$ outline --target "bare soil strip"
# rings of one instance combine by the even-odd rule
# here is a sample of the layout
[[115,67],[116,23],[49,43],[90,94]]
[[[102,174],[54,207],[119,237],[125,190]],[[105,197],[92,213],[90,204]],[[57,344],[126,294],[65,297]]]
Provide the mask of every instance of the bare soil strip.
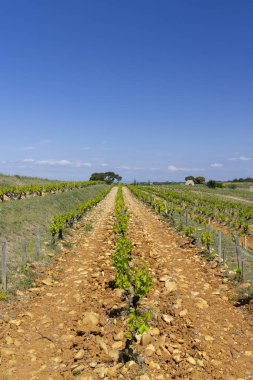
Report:
[[[152,325],[160,330],[160,338],[154,338],[152,343],[157,350],[152,356],[153,362],[159,364],[163,374],[170,374],[168,378],[211,379],[251,379],[253,375],[253,342],[252,323],[240,308],[236,308],[227,300],[231,291],[226,278],[223,278],[222,270],[206,263],[197,253],[195,248],[179,248],[182,243],[182,238],[177,237],[173,231],[166,227],[164,223],[125,189],[126,204],[132,216],[129,228],[129,238],[136,243],[136,254],[144,256],[149,265],[154,277],[154,287],[148,298],[147,302],[155,311],[155,321],[152,321]],[[159,340],[166,335],[164,344],[159,346]],[[149,374],[161,372],[159,370],[151,370],[149,365]],[[165,322],[166,318],[169,323]]]
[[[148,263],[153,276],[153,287],[147,298],[142,301],[142,308],[152,308],[151,329],[136,342],[134,349],[139,355],[139,365],[132,361],[125,364],[118,363],[120,352],[124,347],[125,342],[124,333],[127,329],[126,301],[121,297],[121,291],[113,288],[114,270],[111,264],[110,256],[114,249],[115,239],[113,228],[115,220],[113,215],[116,187],[108,196],[85,217],[85,223],[74,230],[69,241],[73,243],[73,248],[65,248],[58,257],[54,266],[44,272],[36,287],[27,292],[19,294],[20,300],[11,305],[4,303],[0,304],[1,329],[0,338],[0,380],[60,380],[65,379],[96,380],[100,379],[111,380],[149,380],[178,379],[182,378],[196,380],[211,379],[234,380],[251,379],[253,375],[253,339],[252,324],[247,316],[241,309],[233,307],[228,300],[231,290],[221,270],[207,263],[200,257],[195,249],[186,245],[185,240],[179,237],[125,189],[125,200],[132,215],[129,225],[129,238],[135,245],[133,254],[142,258]],[[94,228],[89,234],[85,229],[86,221],[91,221]]]
[[[115,196],[117,190],[115,187],[106,198],[90,212],[88,220],[94,221],[94,230],[88,235],[81,226],[70,240],[75,246],[71,249],[65,249],[59,256],[56,264],[45,273],[37,287],[32,289],[27,293],[21,294],[21,300],[13,305],[0,304],[1,325],[0,346],[1,357],[0,374],[0,380],[11,379],[28,380],[72,379],[75,367],[80,367],[75,373],[82,373],[86,364],[93,373],[94,371],[89,365],[89,361],[96,359],[96,352],[92,351],[93,344],[103,361],[103,353],[99,343],[92,342],[100,337],[98,323],[100,327],[107,322],[102,316],[101,310],[105,310],[111,302],[110,295],[105,292],[106,283],[104,272],[103,260],[110,264],[110,260],[104,254],[112,249],[113,243],[110,238],[113,234],[113,215]],[[90,327],[93,331],[87,330],[88,323],[84,319],[86,312],[93,312],[86,317],[91,319]],[[83,340],[87,341],[84,348]],[[79,351],[85,349],[85,353]],[[84,221],[87,223],[87,216]]]

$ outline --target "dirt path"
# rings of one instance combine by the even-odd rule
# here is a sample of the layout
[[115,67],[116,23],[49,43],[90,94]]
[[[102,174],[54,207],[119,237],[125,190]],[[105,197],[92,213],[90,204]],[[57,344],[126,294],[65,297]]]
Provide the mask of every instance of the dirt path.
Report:
[[[69,240],[73,244],[72,248],[64,248],[53,266],[44,272],[36,287],[25,293],[19,293],[20,300],[12,304],[0,303],[0,310],[0,380],[60,380],[65,379],[96,380],[144,380],[187,379],[198,380],[209,379],[232,380],[253,379],[253,339],[252,326],[247,315],[238,308],[234,308],[228,301],[230,289],[220,270],[207,265],[192,247],[180,247],[184,242],[149,210],[131,195],[126,188],[124,192],[126,201],[132,215],[129,225],[129,237],[135,245],[133,254],[144,258],[153,274],[153,287],[147,298],[142,301],[142,306],[152,309],[151,329],[136,344],[135,350],[140,353],[140,366],[131,361],[124,366],[118,362],[119,354],[125,343],[124,333],[127,328],[126,302],[121,297],[121,291],[113,288],[114,270],[111,265],[110,256],[114,249],[115,240],[113,214],[116,188],[85,217],[84,223],[74,230]],[[90,233],[85,230],[86,222],[91,222],[94,228]]]
[[[105,291],[105,283],[104,270],[109,267],[110,262],[104,252],[111,251],[114,219],[113,214],[116,189],[115,187],[106,198],[89,213],[88,220],[93,222],[95,228],[88,236],[81,225],[70,240],[74,245],[72,249],[65,249],[59,256],[54,266],[45,273],[37,287],[32,289],[27,293],[21,294],[21,300],[13,305],[0,304],[1,327],[0,342],[1,359],[0,372],[0,380],[10,379],[31,380],[71,379],[73,371],[79,366],[77,373],[81,373],[85,367],[82,363],[89,365],[89,361],[96,359],[96,351],[103,359],[99,342],[92,342],[97,339],[98,322],[101,329],[107,323],[100,314],[104,307],[111,302],[107,295],[103,298],[103,291]],[[91,319],[94,335],[89,334],[89,324],[83,318]],[[84,338],[87,338],[86,346],[87,352],[83,353],[84,343]]]
[[[163,373],[170,373],[170,378],[209,379],[253,379],[253,340],[252,325],[239,308],[235,308],[228,301],[230,291],[226,279],[222,279],[222,272],[217,268],[211,269],[193,248],[180,248],[180,238],[176,237],[173,231],[165,226],[157,217],[126,190],[125,194],[128,208],[132,215],[129,233],[130,239],[137,243],[135,255],[142,255],[149,264],[154,276],[154,289],[148,297],[147,303],[156,311],[155,316],[157,322],[152,322],[166,338],[164,346],[159,348],[159,339],[152,338],[156,351],[152,358],[154,362],[158,363]],[[163,319],[172,320],[167,324]],[[161,316],[166,314],[170,318],[165,318]]]
[[220,198],[231,200],[229,199],[234,200],[244,203],[249,203],[253,204],[253,201],[237,196],[232,196],[224,194],[218,193],[204,192],[204,193],[200,191],[196,190],[189,190],[193,193],[197,193],[197,194],[205,196],[206,195],[214,196]]

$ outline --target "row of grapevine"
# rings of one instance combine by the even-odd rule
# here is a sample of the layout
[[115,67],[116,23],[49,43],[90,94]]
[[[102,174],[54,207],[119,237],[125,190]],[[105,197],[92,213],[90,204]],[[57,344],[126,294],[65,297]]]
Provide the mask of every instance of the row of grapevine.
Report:
[[122,190],[122,186],[119,186],[118,192],[116,197],[115,214],[116,221],[114,229],[116,233],[116,245],[115,250],[112,255],[112,263],[116,271],[116,278],[115,282],[116,286],[124,291],[123,295],[128,302],[128,313],[129,317],[128,322],[128,330],[125,334],[126,340],[125,348],[121,351],[121,359],[124,363],[129,360],[137,360],[137,356],[134,352],[133,344],[136,340],[137,334],[141,334],[149,328],[148,322],[151,317],[151,313],[148,309],[144,311],[140,309],[139,302],[141,298],[145,297],[151,288],[152,282],[147,266],[144,262],[139,263],[138,258],[134,258],[132,254],[133,244],[127,239],[128,223],[130,215],[125,205]]
[[79,181],[77,182],[71,181],[67,182],[55,182],[47,184],[42,185],[38,184],[32,184],[21,186],[0,186],[0,199],[2,202],[6,199],[12,200],[21,199],[24,197],[38,195],[36,196],[41,196],[44,194],[50,194],[58,192],[63,192],[69,190],[77,189],[79,188],[83,188],[87,186],[95,184],[104,183],[103,181]]
[[74,222],[80,220],[84,213],[102,200],[110,191],[112,189],[113,185],[111,185],[93,198],[88,200],[84,203],[80,203],[75,210],[61,214],[62,215],[57,215],[54,217],[50,226],[50,230],[52,237],[52,242],[54,243],[55,241],[56,236],[60,239],[64,238],[63,237],[63,232],[64,228],[73,226]]
[[[220,200],[215,197],[192,193],[166,188],[161,188],[149,186],[143,186],[138,189],[157,196],[167,202],[167,209],[169,213],[178,212],[184,212],[187,210],[191,218],[200,224],[208,223],[208,220],[214,221],[244,234],[250,233],[253,221],[253,207],[242,203],[223,200]],[[165,208],[164,204],[161,200],[160,208]]]
[[235,274],[236,279],[245,280],[249,281],[253,283],[253,257],[251,251],[239,246],[238,235],[231,229],[229,234],[224,234],[219,230],[212,228],[210,224],[208,226],[208,219],[204,218],[200,220],[195,214],[190,212],[182,202],[181,206],[178,202],[168,202],[165,195],[162,197],[158,197],[158,191],[152,193],[150,186],[148,191],[146,191],[146,187],[140,186],[133,186],[129,185],[128,187],[137,198],[145,203],[153,209],[155,213],[163,216],[179,233],[183,232],[186,237],[188,237],[190,242],[195,245],[198,244],[205,247],[203,253],[208,260],[218,259],[219,262],[222,262],[228,266]]
[[[29,207],[24,202],[14,202],[16,205],[5,203],[1,208],[13,211],[12,217],[15,216],[9,223],[6,235],[1,234],[2,246],[2,266],[0,262],[0,279],[2,276],[2,287],[5,292],[8,286],[8,291],[12,292],[18,289],[26,289],[33,286],[33,281],[37,277],[36,266],[48,262],[55,254],[57,247],[51,243],[55,243],[57,237],[63,238],[64,228],[72,226],[74,222],[79,220],[83,214],[105,197],[111,189],[111,187],[105,185],[92,186],[76,191],[75,194],[63,194],[55,199],[51,197],[40,198],[29,202]],[[84,229],[91,224],[84,221]],[[34,203],[36,207],[30,207]],[[16,211],[15,206],[19,206]],[[27,209],[26,213],[23,212]]]

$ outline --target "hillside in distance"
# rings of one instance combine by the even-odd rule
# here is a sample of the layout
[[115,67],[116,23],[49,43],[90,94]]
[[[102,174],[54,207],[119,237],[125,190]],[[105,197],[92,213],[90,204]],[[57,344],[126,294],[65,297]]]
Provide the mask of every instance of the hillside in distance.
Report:
[[8,175],[0,173],[0,186],[23,186],[29,184],[41,184],[53,182],[55,182],[58,180],[53,180],[45,179],[37,177],[32,177],[16,175]]

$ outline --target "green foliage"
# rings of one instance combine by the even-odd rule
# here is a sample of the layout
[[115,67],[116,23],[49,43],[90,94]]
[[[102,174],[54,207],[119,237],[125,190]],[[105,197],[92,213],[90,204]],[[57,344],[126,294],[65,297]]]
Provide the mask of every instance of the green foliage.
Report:
[[204,184],[205,182],[205,177],[201,176],[197,176],[199,177],[195,177],[194,182],[197,184]]
[[129,312],[128,331],[124,334],[127,340],[126,347],[126,355],[129,360],[135,360],[136,357],[133,352],[132,344],[135,339],[136,334],[141,334],[149,328],[148,322],[151,317],[151,312],[139,312],[137,309],[139,299],[145,297],[150,289],[152,284],[151,276],[145,263],[138,264],[136,261],[132,261],[132,244],[126,237],[128,228],[129,214],[125,205],[122,190],[122,186],[119,186],[116,198],[115,211],[115,215],[116,221],[114,229],[117,235],[115,250],[112,255],[112,263],[116,270],[116,286],[122,289],[126,292],[128,298],[130,311]]
[[217,186],[217,182],[214,180],[210,180],[205,184],[210,188],[216,188]]
[[134,291],[134,295],[140,298],[142,298],[146,296],[151,288],[152,284],[152,280],[147,267],[144,262],[140,265],[136,265],[136,267],[133,263],[133,268],[131,268],[131,281]]
[[177,228],[178,231],[183,231],[183,224],[182,220],[180,220]]
[[223,183],[215,181],[216,180],[210,180],[206,183],[207,187],[215,189],[213,188],[221,188],[223,187]]
[[[161,199],[166,200],[168,212],[171,216],[173,212],[180,213],[184,208],[183,204],[186,206],[192,219],[198,223],[205,225],[210,217],[213,220],[238,230],[240,230],[244,233],[244,224],[249,225],[249,230],[245,225],[245,231],[250,232],[250,225],[253,224],[253,206],[229,200],[219,199],[215,196],[205,195],[205,191],[209,191],[204,186],[200,192],[190,192],[188,189],[186,190],[181,186],[177,188],[173,186],[169,188],[161,186],[134,186],[128,185],[129,189],[142,201],[152,205],[154,196],[158,197]],[[220,183],[215,181],[216,185],[223,185]],[[159,201],[156,197],[156,203]]]
[[241,268],[237,268],[235,271],[235,273],[234,280],[239,282],[240,281],[242,280],[242,270]]
[[101,181],[93,182],[95,181],[81,181],[77,182],[72,181],[68,182],[54,182],[42,184],[29,184],[22,186],[0,186],[0,199],[4,202],[4,195],[12,200],[19,199],[27,196],[36,195],[40,196],[44,193],[45,194],[55,193],[58,192],[62,192],[75,189],[82,188],[92,185],[101,183]]
[[206,246],[209,251],[210,249],[210,247],[212,240],[210,232],[206,231],[207,232],[202,233],[201,238],[201,243]]
[[104,181],[109,184],[111,184],[115,182],[120,182],[122,179],[123,178],[119,175],[113,172],[100,172],[98,173],[92,173],[90,177],[90,181]]
[[237,188],[237,185],[233,183],[234,184],[230,184],[227,186],[228,188],[233,190]]
[[243,233],[246,234],[249,232],[249,225],[245,223],[242,225]]
[[128,240],[123,236],[119,236],[116,243],[116,248],[113,254],[112,255],[112,263],[116,270],[116,286],[124,290],[129,290],[131,286],[131,276],[130,271],[129,264],[131,260],[132,246],[131,242]]
[[5,292],[1,291],[0,292],[0,301],[4,301],[7,300],[7,294]]
[[195,184],[204,184],[205,182],[205,177],[201,176],[196,177],[192,176],[187,176],[186,178],[185,176],[185,181],[192,180],[193,180]]
[[53,219],[50,226],[50,231],[53,238],[54,239],[56,235],[60,239],[64,238],[63,237],[63,231],[65,227],[71,227],[73,224],[75,220],[79,220],[84,213],[102,200],[108,193],[111,189],[111,187],[109,187],[93,198],[88,200],[84,203],[79,203],[75,211],[66,212],[66,213],[53,217]]
[[195,230],[194,227],[190,226],[186,227],[184,230],[184,234],[188,237],[192,237],[190,238],[194,237]]
[[142,334],[149,329],[149,325],[148,323],[151,318],[151,311],[144,312],[140,313],[137,313],[135,309],[131,308],[129,315],[129,320],[128,325],[129,331],[127,335],[127,336],[130,341],[132,337],[138,334]]

